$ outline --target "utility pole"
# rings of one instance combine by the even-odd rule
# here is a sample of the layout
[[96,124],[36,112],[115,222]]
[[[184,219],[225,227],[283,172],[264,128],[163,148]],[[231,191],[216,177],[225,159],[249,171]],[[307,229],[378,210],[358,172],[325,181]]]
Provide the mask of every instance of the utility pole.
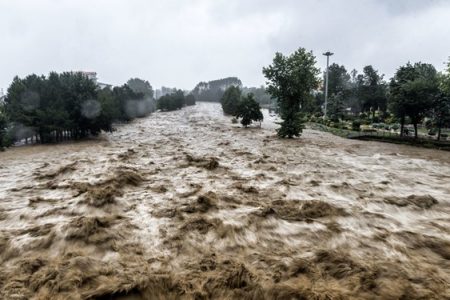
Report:
[[330,51],[327,52],[322,54],[325,56],[327,56],[327,62],[326,75],[325,92],[325,99],[324,114],[324,118],[325,120],[327,115],[327,111],[328,93],[328,82],[329,64],[329,57],[333,55],[335,53],[331,53]]

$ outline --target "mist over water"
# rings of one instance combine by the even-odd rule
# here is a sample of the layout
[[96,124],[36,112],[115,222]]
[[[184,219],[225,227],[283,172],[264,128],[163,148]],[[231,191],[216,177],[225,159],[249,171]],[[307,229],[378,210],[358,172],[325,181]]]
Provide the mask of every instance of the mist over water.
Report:
[[[190,299],[209,298],[248,299],[362,299],[445,299],[450,293],[450,158],[446,152],[388,144],[343,139],[323,132],[306,130],[300,139],[282,140],[275,136],[276,120],[266,112],[262,128],[239,128],[223,115],[219,104],[200,103],[174,112],[157,113],[118,127],[117,131],[94,140],[60,145],[40,145],[7,150],[0,158],[0,298],[49,299],[109,297],[113,299]],[[88,103],[85,108],[88,115],[96,111],[94,103]]]

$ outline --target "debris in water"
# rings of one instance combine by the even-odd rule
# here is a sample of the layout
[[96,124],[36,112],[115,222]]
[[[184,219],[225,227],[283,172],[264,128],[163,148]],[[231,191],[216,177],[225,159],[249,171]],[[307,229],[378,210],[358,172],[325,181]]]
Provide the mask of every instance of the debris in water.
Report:
[[438,201],[433,197],[429,195],[425,195],[421,196],[417,195],[411,195],[407,197],[385,197],[384,200],[385,203],[398,206],[400,207],[411,206],[415,206],[424,209],[428,209],[437,204],[438,204]]
[[52,179],[60,175],[62,175],[68,172],[74,171],[76,170],[75,166],[76,166],[78,162],[75,162],[68,164],[57,169],[48,173],[42,174],[40,172],[36,173],[37,180],[38,179]]
[[211,191],[205,194],[201,195],[200,195],[194,203],[191,203],[182,208],[181,211],[188,213],[192,213],[199,212],[204,213],[208,211],[209,209],[213,208],[217,208],[217,195],[213,192]]
[[233,184],[233,187],[246,193],[258,194],[260,192],[253,186],[248,186],[241,184],[243,183],[238,182],[238,183]]
[[219,167],[219,163],[217,158],[213,157],[209,157],[203,158],[195,157],[189,154],[186,154],[186,159],[189,164],[198,167],[204,168],[208,170],[213,170]]
[[112,227],[119,222],[122,218],[119,216],[97,217],[86,217],[82,216],[73,219],[70,223],[65,226],[65,230],[66,234],[65,239],[68,240],[81,241],[87,244],[101,245],[103,247],[113,248],[115,241],[123,238],[125,233],[115,228],[113,231]]
[[113,176],[105,180],[95,184],[83,183],[74,183],[70,186],[77,190],[79,194],[86,193],[86,199],[81,202],[96,207],[102,207],[106,205],[115,203],[115,197],[123,195],[123,188],[128,185],[134,186],[138,186],[144,179],[136,170],[122,170],[120,169],[115,172]]
[[346,215],[345,211],[341,208],[336,207],[326,202],[318,200],[306,200],[302,201],[286,200],[277,200],[272,202],[270,206],[263,208],[255,214],[264,217],[270,215],[274,215],[282,219],[290,221],[304,221],[327,217],[344,216]]

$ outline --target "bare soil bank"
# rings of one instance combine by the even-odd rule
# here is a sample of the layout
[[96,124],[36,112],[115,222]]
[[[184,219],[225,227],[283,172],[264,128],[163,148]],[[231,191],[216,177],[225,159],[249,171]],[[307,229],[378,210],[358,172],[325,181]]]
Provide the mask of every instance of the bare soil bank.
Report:
[[100,140],[58,145],[14,148],[0,154],[0,299],[450,299],[450,157],[447,152],[421,149],[406,146],[344,139],[323,132],[307,131],[300,140],[280,140],[275,136],[273,120],[267,115],[262,130],[234,128],[217,104],[201,103],[177,112],[159,113],[120,128],[115,133]]

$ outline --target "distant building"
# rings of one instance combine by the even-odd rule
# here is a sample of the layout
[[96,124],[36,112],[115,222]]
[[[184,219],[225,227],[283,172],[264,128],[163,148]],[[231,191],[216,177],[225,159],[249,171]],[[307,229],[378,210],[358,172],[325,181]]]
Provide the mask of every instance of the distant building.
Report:
[[80,71],[80,73],[82,73],[84,75],[88,78],[95,82],[97,85],[97,73],[95,72]]
[[162,97],[162,91],[160,89],[156,89],[154,93],[154,98],[156,99],[160,99],[158,98]]
[[111,89],[113,88],[113,85],[105,83],[99,82],[98,79],[97,74],[96,72],[88,71],[80,71],[80,73],[81,73],[86,76],[86,77],[94,82],[98,87],[98,88],[102,89],[106,88]]
[[6,97],[6,95],[4,93],[3,89],[4,88],[0,89],[0,104],[3,104]]
[[174,93],[178,90],[175,88],[170,88],[162,86],[161,89],[156,89],[154,93],[154,98],[157,99],[161,98],[163,96]]
[[113,87],[113,85],[99,82],[97,82],[97,86],[101,89],[108,88],[108,89],[112,89]]

